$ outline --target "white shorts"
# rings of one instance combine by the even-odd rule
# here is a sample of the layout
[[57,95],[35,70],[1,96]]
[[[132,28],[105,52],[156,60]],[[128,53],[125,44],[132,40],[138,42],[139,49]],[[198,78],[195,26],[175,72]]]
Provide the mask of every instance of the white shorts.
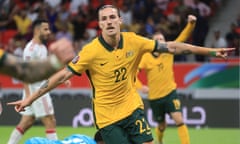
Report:
[[[54,108],[52,102],[52,100],[49,94],[50,93],[46,93],[45,95],[39,98],[35,101],[32,104],[32,105],[25,108],[25,111],[21,112],[22,115],[35,116],[35,118],[39,118],[49,115],[53,115],[54,113]],[[25,97],[25,95],[23,95],[23,100]]]

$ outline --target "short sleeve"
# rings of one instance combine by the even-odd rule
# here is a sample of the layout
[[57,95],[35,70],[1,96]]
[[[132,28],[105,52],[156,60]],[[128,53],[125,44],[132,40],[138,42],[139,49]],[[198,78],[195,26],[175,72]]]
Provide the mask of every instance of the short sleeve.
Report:
[[141,43],[141,49],[145,52],[152,52],[155,48],[156,50],[157,44],[158,43],[154,40],[144,37],[137,35],[135,35],[135,39],[140,45]]
[[81,50],[83,51],[80,51],[76,57],[67,65],[69,66],[67,66],[70,71],[77,75],[81,75],[82,73],[88,69],[91,62],[93,56],[93,52],[90,49],[90,47],[86,47]]

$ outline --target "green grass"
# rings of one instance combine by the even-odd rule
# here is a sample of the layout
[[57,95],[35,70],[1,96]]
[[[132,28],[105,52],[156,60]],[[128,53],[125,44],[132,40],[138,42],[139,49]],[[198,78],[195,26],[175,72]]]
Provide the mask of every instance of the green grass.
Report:
[[[205,128],[201,129],[189,128],[189,131],[191,139],[191,144],[240,144],[240,129],[215,128]],[[93,137],[94,133],[97,130],[93,127],[81,127],[77,128],[67,127],[58,126],[57,129],[58,135],[60,139],[62,139],[72,134],[85,134],[89,136]],[[165,134],[164,140],[165,144],[180,144],[178,137],[177,129],[174,127],[168,127]],[[33,126],[30,130],[26,132],[26,133],[19,144],[23,144],[25,140],[29,139],[28,138],[36,136],[45,137],[44,128],[45,127],[39,126]],[[9,136],[14,127],[15,126],[0,126],[0,144],[6,144]]]

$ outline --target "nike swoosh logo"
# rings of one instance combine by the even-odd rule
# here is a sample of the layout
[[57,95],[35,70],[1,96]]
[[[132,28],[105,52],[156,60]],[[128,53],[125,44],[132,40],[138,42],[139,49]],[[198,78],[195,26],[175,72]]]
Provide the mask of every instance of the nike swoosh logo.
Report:
[[104,62],[106,63],[101,63],[100,66],[103,66],[109,62]]

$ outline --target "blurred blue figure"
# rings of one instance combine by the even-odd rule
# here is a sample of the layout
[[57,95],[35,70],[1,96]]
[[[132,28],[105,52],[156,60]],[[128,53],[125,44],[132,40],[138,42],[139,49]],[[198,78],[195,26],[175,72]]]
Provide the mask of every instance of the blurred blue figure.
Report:
[[[73,135],[72,135],[66,138],[62,141],[61,140],[62,144],[96,144],[95,140],[94,140],[90,137],[85,135],[75,134]],[[57,142],[56,144],[58,144]]]
[[63,140],[51,140],[44,138],[38,137],[34,137],[29,139],[24,143],[27,144],[97,144],[91,137],[84,135],[76,134],[74,134],[68,137]]
[[46,138],[38,137],[34,137],[29,139],[24,143],[27,144],[62,144],[61,141],[55,140],[50,140]]

